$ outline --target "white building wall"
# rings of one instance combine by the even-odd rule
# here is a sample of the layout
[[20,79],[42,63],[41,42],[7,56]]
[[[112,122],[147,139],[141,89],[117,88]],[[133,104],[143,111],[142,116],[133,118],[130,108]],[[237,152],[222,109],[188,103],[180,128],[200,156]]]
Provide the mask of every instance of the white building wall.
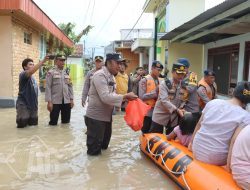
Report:
[[245,48],[245,43],[246,41],[250,41],[250,33],[248,33],[246,34],[241,35],[234,37],[225,39],[213,42],[205,44],[204,49],[204,67],[203,69],[207,68],[208,54],[208,50],[214,48],[223,47],[221,46],[226,46],[239,43],[240,44],[239,55],[238,72],[238,82],[243,80],[243,70],[244,66]]
[[169,20],[168,27],[167,27],[169,30],[170,31],[187,22],[200,14],[205,11],[205,0],[169,0],[169,4],[168,5],[167,10],[169,10]]

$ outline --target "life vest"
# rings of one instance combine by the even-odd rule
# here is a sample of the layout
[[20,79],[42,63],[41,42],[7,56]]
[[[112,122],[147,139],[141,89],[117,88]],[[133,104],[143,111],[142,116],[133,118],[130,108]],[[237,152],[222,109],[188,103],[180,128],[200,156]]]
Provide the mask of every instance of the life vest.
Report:
[[[151,75],[148,75],[145,77],[147,81],[146,84],[146,93],[149,93],[156,89],[157,85],[156,87],[155,81]],[[152,106],[150,107],[154,107],[156,102],[156,99],[147,99],[149,100],[144,100],[144,101],[146,104]],[[160,80],[158,77],[158,81],[160,82]]]
[[[206,91],[207,97],[211,100],[215,98],[216,90],[217,92],[217,87],[215,83],[212,85],[214,89],[214,95],[211,87],[211,86],[208,85],[204,79],[203,77],[199,82],[198,84],[198,88],[201,86],[205,87]],[[201,96],[198,96],[199,104],[202,109],[205,107],[205,103],[203,101],[200,97]]]

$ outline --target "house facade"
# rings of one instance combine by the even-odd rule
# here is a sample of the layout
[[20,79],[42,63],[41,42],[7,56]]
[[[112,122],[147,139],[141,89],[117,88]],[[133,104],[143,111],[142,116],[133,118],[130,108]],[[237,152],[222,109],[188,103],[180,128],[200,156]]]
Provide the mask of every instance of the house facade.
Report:
[[197,52],[194,58],[200,61],[201,67],[200,72],[208,68],[214,70],[216,74],[216,80],[219,94],[226,96],[232,95],[233,90],[238,82],[244,80],[249,81],[250,79],[249,75],[250,61],[249,59],[250,55],[250,15],[250,1],[246,0],[229,0],[231,1],[226,1],[206,11],[194,18],[164,35],[161,39],[169,41],[173,44],[181,44],[184,46],[202,46],[202,51]]
[[[0,73],[0,107],[11,107],[15,106],[15,101],[18,94],[18,90],[19,74],[22,70],[22,61],[26,58],[32,58],[36,64],[39,60],[46,55],[46,49],[52,48],[55,44],[59,47],[67,46],[72,47],[73,43],[37,5],[31,0],[15,0],[11,1],[7,0],[1,0],[0,3],[0,55],[1,59],[0,64],[1,68]],[[36,80],[39,81],[39,74],[38,71],[35,75]]]
[[171,69],[172,65],[177,59],[181,57],[185,57],[189,59],[192,64],[191,69],[195,72],[201,77],[201,63],[204,57],[196,55],[201,55],[203,50],[203,46],[198,44],[185,44],[176,42],[172,43],[171,41],[161,40],[160,39],[169,32],[193,18],[201,13],[205,11],[205,6],[206,0],[191,0],[187,1],[179,0],[147,0],[144,5],[144,11],[147,13],[153,13],[155,21],[154,22],[154,44],[153,42],[154,50],[154,59],[158,60],[165,64],[165,68]]

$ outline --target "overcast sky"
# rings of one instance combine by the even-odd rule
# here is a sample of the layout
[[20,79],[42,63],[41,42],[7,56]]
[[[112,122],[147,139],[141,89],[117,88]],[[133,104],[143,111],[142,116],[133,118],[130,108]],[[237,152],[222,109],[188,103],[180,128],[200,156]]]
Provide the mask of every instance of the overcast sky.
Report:
[[[101,53],[104,49],[99,47],[108,45],[110,41],[119,40],[120,38],[120,29],[127,29],[132,28],[138,18],[141,14],[143,6],[146,0],[69,0],[33,0],[56,24],[62,23],[66,23],[71,22],[76,24],[75,30],[77,34],[79,32],[89,24],[94,26],[94,27],[89,34],[81,39],[81,41],[85,40],[86,44],[87,51],[90,51],[92,47],[95,47],[97,54],[99,50]],[[153,15],[144,13],[142,17],[139,21],[135,28],[153,28]],[[206,0],[206,9],[210,8],[219,3],[223,2],[225,0]]]

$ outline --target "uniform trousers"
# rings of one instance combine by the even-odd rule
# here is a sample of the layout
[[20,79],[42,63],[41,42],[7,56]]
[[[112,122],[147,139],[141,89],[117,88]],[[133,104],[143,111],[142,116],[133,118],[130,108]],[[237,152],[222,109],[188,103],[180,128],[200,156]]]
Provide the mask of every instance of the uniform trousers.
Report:
[[112,132],[112,121],[110,122],[101,121],[90,118],[86,116],[85,117],[85,123],[87,127],[87,142],[86,142],[88,150],[87,149],[87,154],[92,155],[97,155],[101,153],[101,149],[107,149],[109,144]]
[[51,112],[50,113],[50,118],[49,125],[57,125],[60,111],[61,113],[61,123],[68,123],[70,122],[71,112],[71,107],[70,103],[66,104],[62,103],[64,104],[53,104],[53,108]]

